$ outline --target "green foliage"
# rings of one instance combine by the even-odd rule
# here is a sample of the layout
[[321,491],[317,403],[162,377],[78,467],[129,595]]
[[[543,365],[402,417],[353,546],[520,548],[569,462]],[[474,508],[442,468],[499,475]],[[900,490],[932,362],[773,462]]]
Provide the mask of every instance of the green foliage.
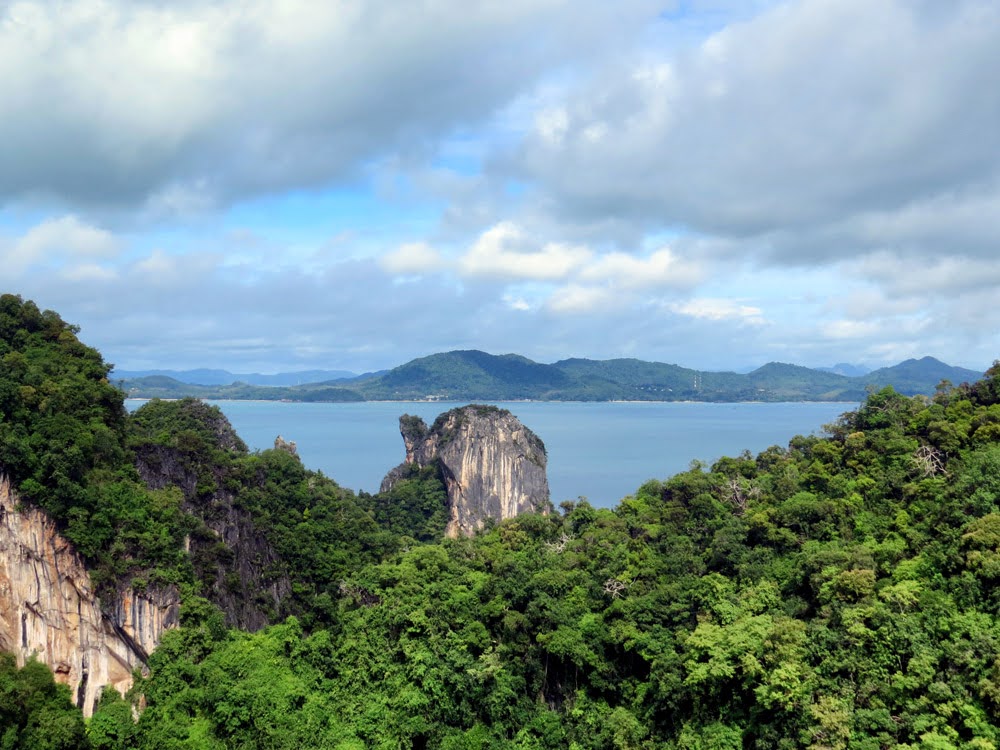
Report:
[[69,689],[63,685],[57,685],[50,670],[45,666],[31,659],[19,670],[12,655],[0,652],[0,747],[4,750],[83,750],[89,747],[82,717],[70,699]]
[[[215,513],[245,513],[274,553],[273,573],[292,582],[284,613],[299,615],[251,634],[225,628],[208,579],[186,590],[180,628],[167,633],[129,699],[106,695],[84,734],[65,693],[34,665],[17,671],[8,656],[0,664],[0,747],[203,748],[755,748],[923,748],[996,750],[1000,734],[1000,365],[977,384],[940,388],[933,398],[910,397],[885,387],[829,428],[827,437],[801,437],[753,456],[748,453],[645,484],[613,510],[566,502],[562,514],[520,516],[470,539],[441,539],[444,488],[434,468],[411,471],[386,495],[356,498],[280,449],[250,455],[209,407],[195,403],[152,404],[135,415],[127,447],[176,475],[181,489],[142,491],[114,457],[124,455],[124,430],[109,413],[86,429],[111,441],[98,451],[85,441],[78,454],[60,430],[79,428],[79,412],[45,413],[39,393],[59,390],[33,378],[23,351],[6,342],[9,371],[0,388],[7,438],[3,454],[31,470],[18,476],[28,495],[64,509],[63,523],[82,547],[99,560],[109,541],[120,567],[107,560],[106,575],[120,575],[139,560],[166,560],[177,554],[179,533],[204,534]],[[541,379],[549,376],[517,358],[500,363],[512,377]],[[457,373],[492,364],[481,357],[463,356],[452,362]],[[758,377],[780,376],[791,386],[802,372],[770,365]],[[130,723],[132,706],[145,705],[137,723]],[[31,339],[17,327],[9,341]]]
[[[153,400],[136,410],[129,421],[129,443],[150,481],[175,485],[183,490],[184,523],[191,533],[191,562],[204,594],[220,604],[247,597],[272,621],[293,613],[301,616],[308,626],[331,619],[341,580],[357,567],[378,561],[399,543],[391,528],[379,528],[364,502],[319,473],[307,470],[295,455],[279,448],[250,454],[218,408],[191,398],[172,402]],[[279,602],[266,592],[269,587],[286,581],[291,593]],[[231,545],[226,542],[223,532],[236,526],[253,538],[238,539]],[[255,571],[255,577],[248,581],[249,570]]]
[[292,597],[283,612],[301,616],[307,625],[330,621],[334,614],[332,602],[339,596],[342,581],[359,567],[377,562],[400,543],[392,532],[379,527],[363,504],[354,494],[319,474],[305,469],[298,458],[282,450],[268,450],[239,461],[239,504],[249,512],[255,526],[278,554],[274,574],[288,575],[292,582]]
[[362,493],[359,500],[370,508],[375,521],[379,527],[398,537],[408,537],[424,543],[441,539],[449,519],[446,489],[439,464],[435,463],[429,466],[421,467],[415,464],[407,467],[406,472],[388,491],[372,496]]
[[120,393],[106,380],[109,369],[97,351],[81,344],[75,335],[77,329],[65,323],[52,311],[40,312],[34,304],[11,294],[0,295],[0,469],[20,488],[23,494],[58,518],[64,518],[70,507],[79,506],[88,475],[97,468],[117,467],[122,463],[125,414]]
[[349,388],[321,383],[290,386],[267,386],[236,383],[225,385],[199,385],[186,383],[164,375],[147,376],[123,379],[116,382],[130,397],[144,398],[177,399],[187,397],[202,399],[233,400],[261,400],[311,402],[357,402],[365,400],[361,394]]
[[0,296],[0,474],[6,474],[17,488],[20,496],[47,511],[90,564],[98,588],[139,573],[164,582],[176,582],[189,577],[189,567],[180,549],[186,531],[179,506],[171,496],[148,492],[135,473],[126,446],[126,418],[122,394],[107,381],[109,368],[98,352],[77,341],[76,330],[50,311],[40,312],[34,304],[11,294]]
[[93,715],[87,724],[86,731],[92,750],[130,750],[136,746],[138,739],[138,732],[132,711],[132,705],[115,690],[110,688],[105,688]]
[[169,402],[155,399],[143,405],[130,416],[129,423],[130,443],[135,446],[151,443],[180,449],[192,455],[192,459],[223,464],[231,453],[247,454],[247,446],[235,433],[219,409],[194,398],[186,398],[176,402]]

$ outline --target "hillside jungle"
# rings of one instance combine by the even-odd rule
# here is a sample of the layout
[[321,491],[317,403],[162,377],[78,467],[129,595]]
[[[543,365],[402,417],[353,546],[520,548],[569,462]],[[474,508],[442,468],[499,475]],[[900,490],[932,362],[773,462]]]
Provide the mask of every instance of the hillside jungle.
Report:
[[[99,353],[78,341],[74,327],[11,294],[0,297],[0,465],[26,500],[47,510],[86,558],[98,585],[176,586],[182,593],[181,628],[168,632],[128,696],[106,691],[93,717],[86,721],[45,666],[0,655],[0,748],[48,749],[565,748],[813,748],[990,750],[1000,739],[1000,365],[976,383],[941,387],[933,398],[905,397],[888,388],[876,392],[817,437],[799,437],[754,456],[746,453],[645,484],[608,511],[579,500],[495,526],[475,538],[442,539],[444,491],[432,470],[417,473],[388,496],[353,495],[282,449],[253,453],[220,426],[221,414],[197,401],[152,402],[129,418]],[[209,536],[210,512],[197,503],[223,491],[252,518],[277,554],[271,575],[292,581],[288,598],[257,603],[272,624],[251,633],[228,625],[232,615],[215,604],[226,585],[238,587],[221,548],[186,554],[183,539]],[[192,487],[149,489],[136,468],[137,456],[168,448],[195,480]]]

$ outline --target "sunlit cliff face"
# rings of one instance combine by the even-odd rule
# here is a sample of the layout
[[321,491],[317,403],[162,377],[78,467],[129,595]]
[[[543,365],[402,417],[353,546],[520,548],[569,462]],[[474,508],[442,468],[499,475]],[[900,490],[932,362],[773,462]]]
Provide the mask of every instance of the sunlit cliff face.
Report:
[[[542,441],[507,411],[490,407],[468,406],[443,414],[430,429],[418,418],[404,416],[399,422],[406,449],[406,464],[425,466],[436,460],[440,461],[449,501],[449,519],[445,535],[452,537],[471,535],[484,527],[488,519],[500,521],[525,513],[545,510],[549,502],[549,491],[546,473],[546,455]],[[394,471],[383,480],[382,491],[387,491],[394,480]]]
[[19,508],[19,500],[5,477],[0,477],[0,651],[13,651],[20,666],[33,656],[53,670],[57,681],[69,685],[74,702],[90,717],[104,687],[111,686],[123,693],[131,687],[133,670],[144,665],[149,653],[157,646],[165,630],[177,624],[178,602],[175,591],[137,593],[130,588],[122,589],[116,601],[102,603],[94,593],[91,580],[82,560],[70,543],[58,534],[54,524],[42,510]]

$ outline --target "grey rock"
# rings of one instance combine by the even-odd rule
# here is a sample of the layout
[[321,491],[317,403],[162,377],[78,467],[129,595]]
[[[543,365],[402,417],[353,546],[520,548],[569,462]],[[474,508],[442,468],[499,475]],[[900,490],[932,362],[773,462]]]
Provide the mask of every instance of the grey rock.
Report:
[[543,442],[508,411],[493,406],[469,405],[441,414],[429,428],[419,416],[403,415],[400,419],[400,432],[406,448],[406,462],[388,473],[382,483],[381,491],[387,491],[406,474],[407,468],[414,464],[423,467],[436,462],[440,464],[448,495],[449,517],[445,535],[452,537],[471,535],[485,526],[488,520],[501,521],[529,512],[548,512],[550,505],[546,468],[547,457]]
[[[239,482],[224,465],[199,464],[179,448],[149,443],[135,449],[136,467],[144,483],[153,490],[176,486],[183,494],[182,510],[205,524],[187,540],[187,548],[195,567],[196,575],[208,586],[204,596],[224,612],[226,626],[254,631],[273,623],[282,605],[291,595],[291,581],[287,575],[275,573],[281,569],[279,556],[265,538],[248,511],[238,502]],[[210,423],[216,443],[214,448],[239,453],[247,450],[224,416],[218,415]],[[298,458],[293,445],[279,437],[275,445]],[[220,545],[226,549],[219,555]]]

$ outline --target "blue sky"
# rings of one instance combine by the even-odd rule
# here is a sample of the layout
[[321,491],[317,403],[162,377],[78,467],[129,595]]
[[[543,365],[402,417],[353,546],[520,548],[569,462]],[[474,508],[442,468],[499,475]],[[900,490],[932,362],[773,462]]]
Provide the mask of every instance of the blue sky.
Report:
[[367,371],[457,347],[520,353],[535,359],[636,357],[708,369],[742,369],[777,360],[819,367],[843,361],[878,366],[925,355],[981,370],[1000,355],[1000,21],[1000,6],[991,0],[801,0],[794,2],[603,0],[426,0],[405,4],[287,0],[205,1],[27,0],[0,6],[0,287],[56,310],[121,369],[215,367],[246,372],[322,368]]

